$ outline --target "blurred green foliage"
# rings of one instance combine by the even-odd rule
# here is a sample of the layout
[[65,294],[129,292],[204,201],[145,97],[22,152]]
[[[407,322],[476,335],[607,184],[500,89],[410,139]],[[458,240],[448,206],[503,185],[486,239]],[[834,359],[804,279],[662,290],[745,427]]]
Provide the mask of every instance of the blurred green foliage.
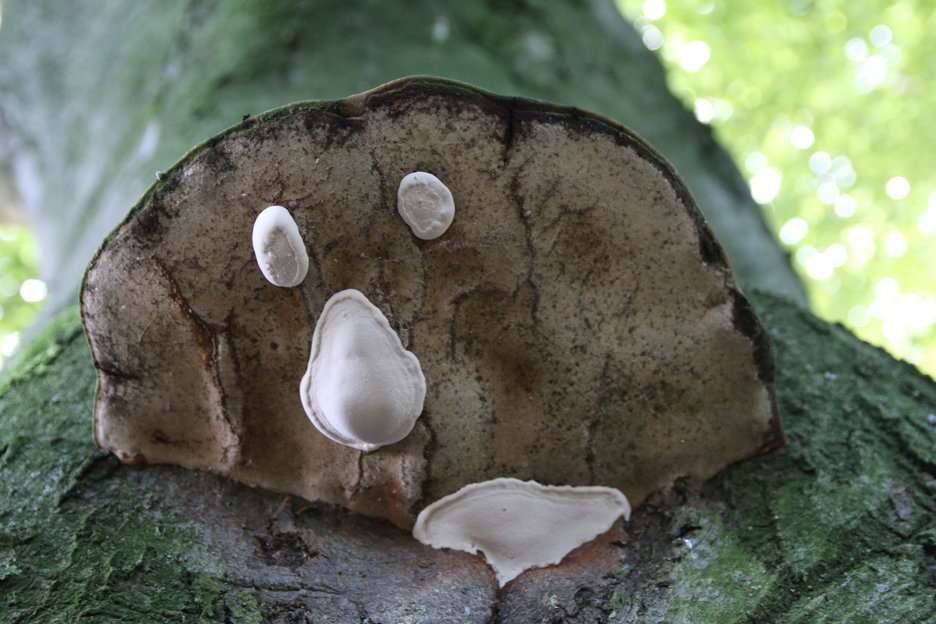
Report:
[[38,280],[38,255],[35,238],[25,225],[5,223],[0,225],[0,365],[14,352],[19,340],[19,332],[27,327],[34,317],[45,294],[44,284]]
[[710,124],[721,143],[731,152],[781,242],[794,254],[795,266],[806,282],[815,312],[826,319],[843,322],[864,339],[884,347],[932,375],[936,374],[936,117],[936,5],[929,0],[851,2],[847,0],[772,0],[765,2],[731,0],[617,0],[622,12],[634,23],[648,48],[657,50],[667,70],[670,87],[703,122]]

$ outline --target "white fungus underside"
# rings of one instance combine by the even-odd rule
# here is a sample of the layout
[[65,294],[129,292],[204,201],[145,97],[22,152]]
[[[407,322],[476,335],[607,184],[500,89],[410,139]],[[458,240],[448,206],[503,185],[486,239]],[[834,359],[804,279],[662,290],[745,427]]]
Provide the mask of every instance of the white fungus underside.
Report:
[[398,190],[398,212],[417,237],[424,240],[431,240],[442,236],[450,226],[454,218],[455,207],[453,197],[448,187],[432,174],[425,172],[412,172],[401,180]]
[[415,355],[405,349],[383,313],[358,290],[348,289],[336,293],[326,303],[314,330],[308,367],[300,386],[302,404],[310,420],[320,432],[333,441],[367,452],[400,441],[408,435],[422,411],[426,388],[425,380],[418,360]]
[[472,553],[482,553],[495,572],[501,587],[527,569],[558,564],[569,552],[608,530],[621,515],[629,520],[630,506],[625,496],[617,489],[601,487],[544,486],[533,481],[522,481],[511,478],[500,478],[468,485],[426,507],[419,515],[413,530],[414,537],[422,543],[438,548],[450,548]]
[[274,285],[284,287],[298,286],[304,279],[308,270],[308,257],[305,245],[296,223],[288,211],[283,206],[270,206],[261,212],[255,220],[252,235],[253,248],[259,266],[265,278]]

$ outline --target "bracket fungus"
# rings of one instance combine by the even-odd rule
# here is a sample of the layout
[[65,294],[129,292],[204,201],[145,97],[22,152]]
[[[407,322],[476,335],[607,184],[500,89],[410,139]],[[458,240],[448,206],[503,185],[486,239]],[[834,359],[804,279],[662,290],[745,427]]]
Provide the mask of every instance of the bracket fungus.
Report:
[[[94,431],[98,444],[126,462],[173,463],[220,473],[250,484],[340,505],[411,529],[421,508],[469,484],[504,477],[556,485],[612,487],[623,492],[634,506],[682,476],[705,480],[727,465],[782,444],[766,336],[681,180],[655,151],[626,129],[593,113],[517,98],[496,96],[456,82],[410,77],[341,101],[298,103],[248,119],[191,151],[152,187],[103,245],[86,273],[80,301],[98,375]],[[330,296],[353,288],[380,310],[381,336],[389,329],[417,359],[427,381],[421,413],[403,439],[392,425],[352,436],[390,442],[370,452],[333,441],[342,425],[325,407],[326,436],[310,424],[298,392],[316,329]],[[308,274],[293,288],[277,288],[262,277],[248,241],[258,212],[273,203],[288,210],[308,253]],[[400,180],[414,171],[433,171],[458,200],[458,215],[441,238],[423,241],[401,220],[396,203]],[[303,393],[322,403],[349,399],[337,372],[313,374]],[[339,329],[331,349],[355,337]]]
[[626,497],[616,489],[597,486],[544,486],[533,481],[522,481],[511,478],[501,478],[479,483],[471,484],[430,504],[420,512],[413,530],[414,537],[419,541],[437,548],[451,548],[473,553],[481,552],[496,574],[501,587],[527,569],[557,564],[571,551],[608,530],[619,517],[630,518],[630,507]]
[[454,218],[455,208],[453,197],[447,186],[431,173],[417,171],[407,175],[402,179],[398,188],[397,197],[398,212],[417,237],[424,240],[431,240],[440,237],[450,226]]
[[293,287],[298,285],[304,280],[308,270],[308,257],[302,237],[295,222],[287,210],[281,206],[269,206],[260,213],[254,223],[252,238],[253,247],[260,269],[268,281],[275,285],[283,287]]
[[426,383],[417,358],[404,348],[383,313],[358,290],[347,289],[332,296],[325,305],[318,319],[313,335],[308,369],[301,382],[301,400],[308,416],[318,430],[333,441],[364,451],[372,451],[380,447],[400,441],[410,432],[423,409]]

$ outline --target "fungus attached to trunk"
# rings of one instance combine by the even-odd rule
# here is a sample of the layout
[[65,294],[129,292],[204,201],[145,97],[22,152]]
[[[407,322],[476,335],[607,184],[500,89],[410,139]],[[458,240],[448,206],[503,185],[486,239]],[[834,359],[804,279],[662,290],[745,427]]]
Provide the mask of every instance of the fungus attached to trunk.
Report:
[[398,212],[417,237],[426,240],[431,240],[440,237],[450,226],[454,218],[455,209],[453,197],[448,187],[432,174],[425,172],[413,172],[404,177],[400,183],[397,194]]
[[525,482],[509,477],[469,485],[432,503],[420,512],[413,530],[414,537],[422,543],[438,548],[451,548],[475,554],[480,552],[495,571],[500,587],[528,569],[558,564],[569,552],[608,530],[619,517],[630,518],[630,507],[626,497],[616,489],[596,486],[571,487],[567,486],[545,486],[532,481]]
[[276,286],[289,287],[297,286],[304,280],[308,269],[308,258],[302,237],[295,222],[287,210],[281,206],[269,206],[260,213],[254,223],[252,235],[253,248],[260,268],[265,278]]
[[318,430],[333,441],[364,451],[372,451],[380,447],[400,441],[411,431],[422,409],[426,390],[425,380],[417,358],[404,348],[383,313],[357,290],[349,289],[334,294],[324,306],[313,333],[309,363],[301,384],[301,400],[308,416]]
[[[736,285],[725,259],[680,179],[652,148],[610,120],[578,110],[489,93],[440,79],[410,78],[341,101],[299,103],[251,118],[193,150],[154,185],[103,246],[88,270],[82,292],[82,311],[100,381],[94,410],[97,443],[127,462],[174,463],[218,472],[251,484],[341,505],[410,528],[422,507],[468,484],[504,477],[575,486],[599,485],[621,490],[634,506],[680,477],[706,479],[730,463],[776,447],[782,440],[775,406],[770,353],[757,318]],[[410,230],[400,221],[416,183],[401,184],[414,171],[431,192],[431,218]],[[256,216],[273,199],[290,210],[274,211],[269,224]],[[293,288],[270,288],[256,264],[270,261],[269,280]],[[450,221],[450,195],[458,199],[458,217]],[[255,228],[261,243],[255,255],[248,241]],[[428,381],[423,401],[417,367]]]

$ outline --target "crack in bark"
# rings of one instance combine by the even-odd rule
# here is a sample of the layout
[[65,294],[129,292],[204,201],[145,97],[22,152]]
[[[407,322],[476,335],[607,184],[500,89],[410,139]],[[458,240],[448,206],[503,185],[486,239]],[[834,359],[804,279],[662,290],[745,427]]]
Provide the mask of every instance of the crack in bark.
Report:
[[355,463],[356,471],[354,476],[349,485],[351,486],[347,490],[346,499],[346,503],[350,505],[355,497],[359,494],[362,488],[362,484],[364,477],[364,460],[366,453],[363,451],[356,451],[357,455]]
[[512,150],[517,128],[515,126],[518,122],[515,115],[516,98],[511,98],[507,103],[507,114],[505,134],[503,139],[504,147],[502,157],[503,164],[506,166],[510,159],[510,153]]
[[155,256],[152,260],[160,274],[169,286],[171,298],[185,318],[189,320],[194,330],[195,336],[202,350],[202,359],[209,377],[218,395],[217,407],[221,418],[226,426],[226,432],[233,440],[233,444],[223,444],[219,442],[221,458],[227,465],[230,461],[228,457],[232,446],[237,457],[242,442],[228,413],[227,396],[221,377],[220,364],[220,345],[222,340],[226,341],[227,326],[212,324],[196,312],[182,292],[180,286],[167,266]]
[[302,579],[294,580],[284,580],[277,583],[260,581],[249,579],[233,577],[229,577],[224,580],[233,587],[244,589],[252,589],[269,592],[283,593],[292,592],[306,592],[317,593],[332,596],[341,596],[347,598],[346,593],[326,585],[308,585],[304,583]]
[[130,380],[137,381],[142,380],[140,376],[136,374],[122,372],[99,362],[96,368],[110,377],[122,380]]

